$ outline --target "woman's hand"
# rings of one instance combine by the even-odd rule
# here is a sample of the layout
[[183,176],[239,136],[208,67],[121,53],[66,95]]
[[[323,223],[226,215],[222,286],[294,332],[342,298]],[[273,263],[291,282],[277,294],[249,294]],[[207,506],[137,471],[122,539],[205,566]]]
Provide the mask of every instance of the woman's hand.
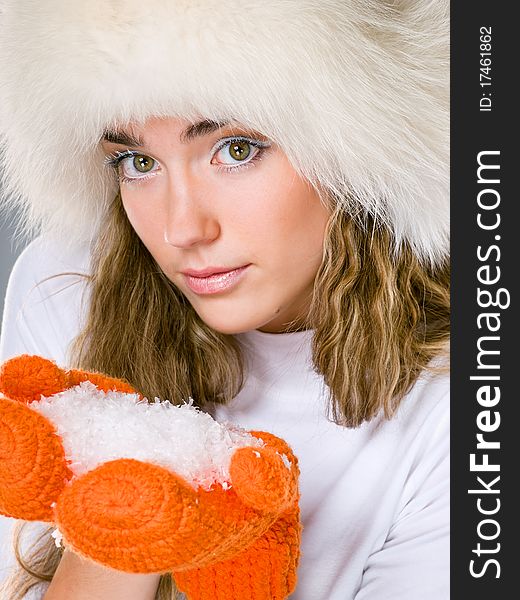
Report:
[[160,574],[135,574],[114,570],[83,557],[66,548],[49,587],[45,595],[44,600],[93,600],[154,600],[159,583]]

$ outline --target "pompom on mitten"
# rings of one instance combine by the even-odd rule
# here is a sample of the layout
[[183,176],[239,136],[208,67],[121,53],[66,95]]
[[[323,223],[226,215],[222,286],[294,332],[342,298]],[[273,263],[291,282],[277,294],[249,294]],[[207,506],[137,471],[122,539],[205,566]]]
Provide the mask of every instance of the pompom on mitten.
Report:
[[133,573],[172,572],[178,588],[192,600],[283,600],[295,588],[301,530],[298,501],[298,468],[295,456],[284,440],[265,432],[251,432],[221,424],[189,404],[179,407],[167,402],[150,403],[139,396],[127,383],[95,373],[74,370],[66,371],[44,358],[24,355],[5,362],[0,370],[0,514],[21,519],[54,522],[67,545],[80,554],[112,568]]

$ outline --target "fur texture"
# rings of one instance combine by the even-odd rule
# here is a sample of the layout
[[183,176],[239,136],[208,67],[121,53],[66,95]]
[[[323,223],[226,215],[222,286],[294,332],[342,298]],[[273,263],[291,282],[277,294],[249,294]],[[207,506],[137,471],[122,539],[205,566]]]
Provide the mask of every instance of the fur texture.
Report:
[[229,0],[157,0],[149,4],[133,0],[0,0],[0,130],[2,138],[1,170],[10,203],[20,203],[30,227],[70,235],[71,240],[92,239],[109,200],[115,195],[116,183],[105,170],[98,142],[105,128],[154,115],[233,120],[262,132],[281,146],[297,170],[315,184],[332,192],[351,214],[361,218],[368,211],[393,230],[397,247],[406,240],[424,262],[436,263],[448,255],[449,242],[449,137],[449,0],[268,0],[246,3]]

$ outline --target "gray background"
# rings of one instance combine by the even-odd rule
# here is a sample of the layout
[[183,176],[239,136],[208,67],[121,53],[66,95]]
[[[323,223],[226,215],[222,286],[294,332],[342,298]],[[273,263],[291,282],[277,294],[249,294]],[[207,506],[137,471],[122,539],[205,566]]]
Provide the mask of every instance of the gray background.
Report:
[[13,215],[2,215],[0,218],[0,314],[3,313],[4,298],[9,274],[13,265],[14,261],[19,253],[23,249],[23,245],[20,241],[16,242],[14,238]]

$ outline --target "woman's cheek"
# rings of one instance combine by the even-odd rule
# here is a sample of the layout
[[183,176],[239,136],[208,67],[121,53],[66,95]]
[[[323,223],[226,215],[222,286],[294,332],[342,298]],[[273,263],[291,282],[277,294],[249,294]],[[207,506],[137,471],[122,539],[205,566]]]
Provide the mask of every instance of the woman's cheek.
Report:
[[157,234],[161,216],[158,212],[157,208],[151,209],[149,203],[145,203],[141,197],[135,192],[131,192],[123,196],[123,206],[127,215],[128,220],[136,232],[143,241],[148,238]]

